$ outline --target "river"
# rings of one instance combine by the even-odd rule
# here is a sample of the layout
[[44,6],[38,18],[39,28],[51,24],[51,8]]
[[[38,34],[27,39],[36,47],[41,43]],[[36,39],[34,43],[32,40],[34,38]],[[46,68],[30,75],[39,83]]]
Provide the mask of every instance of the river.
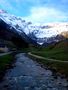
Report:
[[61,76],[57,76],[57,78],[54,78],[53,73],[52,71],[46,68],[45,70],[40,64],[39,64],[35,61],[26,56],[25,53],[19,53],[21,54],[17,54],[16,57],[16,62],[12,65],[14,65],[14,67],[8,70],[7,71],[4,77],[4,79],[0,84],[0,90],[68,90],[68,81],[64,78],[59,77]]

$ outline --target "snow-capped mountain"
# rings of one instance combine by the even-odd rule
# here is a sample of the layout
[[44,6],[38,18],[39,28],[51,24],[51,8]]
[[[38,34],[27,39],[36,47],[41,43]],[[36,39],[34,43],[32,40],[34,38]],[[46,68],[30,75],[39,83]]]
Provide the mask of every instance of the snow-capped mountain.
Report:
[[26,23],[25,20],[23,20],[20,18],[13,15],[9,14],[3,10],[0,10],[0,18],[6,22],[8,24],[12,26],[17,29],[18,32],[23,32],[21,31],[25,28],[23,27],[26,27]]
[[[60,34],[62,32],[68,31],[68,23],[67,22],[65,23],[60,22],[62,23],[46,23],[41,25],[39,24],[32,24],[32,22],[28,22],[22,19],[22,17],[17,17],[13,15],[9,14],[5,11],[4,10],[0,10],[0,19],[1,19],[5,22],[11,26],[13,26],[10,28],[14,27],[19,33],[25,32],[28,36],[34,40],[35,40],[39,43],[42,44],[40,43],[44,43],[44,41],[48,42],[48,38],[50,41],[50,38],[53,38]],[[55,41],[59,41],[57,40],[55,39]]]
[[[12,23],[10,24],[4,17],[3,19],[4,15],[3,17],[4,13],[4,11],[0,11],[1,12],[0,17],[0,38],[11,40],[13,37],[18,38],[18,37],[22,40],[20,41],[26,40],[24,41],[28,43],[31,44],[29,43],[36,45],[38,45],[36,41],[34,40],[33,40],[25,34],[23,29],[19,27],[21,26],[17,25],[13,25]],[[6,12],[5,15],[7,14]],[[8,17],[7,16],[7,18],[8,18]],[[14,36],[15,35],[17,36]]]

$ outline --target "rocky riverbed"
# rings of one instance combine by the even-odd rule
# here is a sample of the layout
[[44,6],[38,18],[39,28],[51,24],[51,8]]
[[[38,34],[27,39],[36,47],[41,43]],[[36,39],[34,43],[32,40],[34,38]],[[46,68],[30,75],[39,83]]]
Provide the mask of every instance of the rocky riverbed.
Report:
[[16,61],[13,65],[14,67],[6,71],[8,72],[6,73],[2,82],[0,82],[0,90],[68,90],[68,82],[66,78],[62,78],[59,76],[58,75],[56,79],[55,76],[54,76],[52,71],[47,68],[45,69],[40,66],[40,64],[39,64],[35,61],[34,61],[26,56],[25,53],[19,53],[21,54],[17,54],[16,57]]

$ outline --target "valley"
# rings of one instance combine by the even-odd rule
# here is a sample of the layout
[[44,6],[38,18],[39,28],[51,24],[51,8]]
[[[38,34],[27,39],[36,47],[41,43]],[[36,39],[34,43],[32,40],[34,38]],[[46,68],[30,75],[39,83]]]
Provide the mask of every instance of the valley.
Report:
[[21,18],[14,15],[12,15],[3,10],[0,10],[0,89],[3,90],[67,90],[68,88],[68,22],[49,23],[39,24],[35,24],[30,21],[27,21]]

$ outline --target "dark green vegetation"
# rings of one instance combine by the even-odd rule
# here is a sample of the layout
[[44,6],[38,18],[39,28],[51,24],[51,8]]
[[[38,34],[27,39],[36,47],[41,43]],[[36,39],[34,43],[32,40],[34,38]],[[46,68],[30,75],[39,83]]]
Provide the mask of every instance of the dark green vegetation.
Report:
[[11,63],[12,59],[12,55],[10,53],[9,55],[5,55],[0,57],[0,70],[4,69],[6,65],[9,65],[7,64]]
[[4,75],[5,69],[6,71],[7,67],[8,69],[11,64],[13,60],[13,55],[11,54],[7,54],[9,55],[0,56],[0,79],[3,73]]

